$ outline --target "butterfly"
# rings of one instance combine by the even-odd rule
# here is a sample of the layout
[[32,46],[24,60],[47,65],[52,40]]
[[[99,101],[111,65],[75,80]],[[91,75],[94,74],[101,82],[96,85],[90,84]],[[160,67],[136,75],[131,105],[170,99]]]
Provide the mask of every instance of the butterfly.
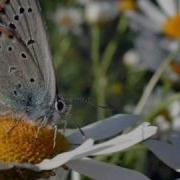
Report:
[[38,0],[1,0],[0,3],[0,114],[10,111],[25,114],[30,120],[37,121],[47,120],[51,122],[55,115],[56,114],[65,112],[66,106],[63,98],[59,97],[57,92],[55,76],[53,65],[45,27],[41,14],[40,4]]

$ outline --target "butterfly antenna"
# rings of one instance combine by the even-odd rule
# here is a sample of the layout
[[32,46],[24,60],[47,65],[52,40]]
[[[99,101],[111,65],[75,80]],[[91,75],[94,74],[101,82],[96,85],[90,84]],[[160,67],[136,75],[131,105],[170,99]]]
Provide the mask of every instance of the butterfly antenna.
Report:
[[78,121],[74,121],[75,126],[77,127],[79,131],[83,138],[84,139],[86,139],[86,136],[83,130],[82,131],[82,127],[81,129],[79,125],[77,122]]
[[53,144],[53,150],[55,148],[56,144],[57,133],[58,129],[57,125],[54,125],[54,131]]
[[101,108],[107,110],[108,110],[114,113],[119,111],[117,110],[118,109],[109,104],[105,105],[95,105],[97,104],[88,98],[86,100],[84,97],[83,102],[86,102],[84,103],[89,104],[93,107],[98,108],[96,107]]
[[[72,121],[72,122],[79,131],[83,138],[84,139],[86,139],[86,136],[84,132],[76,120]],[[69,115],[70,117],[70,114]]]
[[[72,122],[79,131],[83,138],[84,139],[86,139],[86,136],[84,132],[76,120],[72,121]],[[70,118],[71,114],[70,111],[72,107],[71,103],[72,105],[72,98],[71,101],[71,102],[68,109],[70,109],[66,112],[65,116],[66,118]],[[70,99],[70,98],[66,98],[63,96],[62,96],[64,100],[69,101]],[[68,121],[65,121],[65,126],[68,124],[66,122]]]
[[[118,112],[117,108],[116,108],[109,104],[107,105],[96,105],[95,101],[94,103],[90,98],[76,97],[78,98],[72,98],[71,101],[76,102],[78,102],[88,104],[94,108],[98,108],[96,107],[101,108],[107,110],[109,110],[113,113],[117,113]],[[67,99],[69,99],[68,97]]]

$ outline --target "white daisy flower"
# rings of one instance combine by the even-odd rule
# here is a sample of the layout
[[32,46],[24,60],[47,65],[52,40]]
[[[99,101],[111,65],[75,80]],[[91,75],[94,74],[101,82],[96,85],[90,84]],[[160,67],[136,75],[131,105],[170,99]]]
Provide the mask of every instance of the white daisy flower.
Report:
[[137,0],[138,6],[142,13],[134,11],[128,12],[127,11],[127,16],[131,19],[134,24],[136,24],[136,28],[140,28],[141,30],[142,26],[148,30],[155,33],[162,34],[166,39],[165,38],[165,43],[167,43],[168,48],[172,51],[177,51],[179,45],[180,35],[180,25],[179,27],[180,21],[180,1],[178,0],[156,0],[158,4],[159,5],[156,5],[150,1],[148,0]]
[[157,140],[148,140],[144,143],[148,149],[149,149],[162,161],[171,168],[178,172],[180,172],[180,154],[179,156],[180,148],[180,135],[178,134],[174,134],[169,138],[168,142]]
[[[138,119],[136,116],[126,115],[117,115],[95,123],[85,126],[82,129],[86,137],[83,137],[79,130],[73,130],[70,134],[65,136],[58,132],[55,140],[54,138],[53,129],[49,127],[43,127],[39,129],[35,124],[25,121],[17,117],[4,115],[6,116],[1,117],[0,126],[0,155],[1,165],[0,163],[1,175],[7,172],[9,173],[4,175],[12,175],[11,173],[17,173],[17,169],[20,170],[22,169],[21,174],[26,170],[32,172],[42,173],[48,171],[53,171],[63,177],[63,172],[67,169],[71,169],[91,178],[94,179],[111,180],[109,179],[118,180],[121,178],[124,180],[148,180],[148,178],[137,172],[116,166],[94,160],[89,157],[101,155],[108,155],[113,153],[120,152],[150,137],[156,133],[157,128],[146,123],[142,123],[130,131],[126,131],[131,127],[136,125]],[[17,119],[20,120],[17,125]],[[9,132],[7,129],[8,126]]]
[[80,8],[66,7],[61,7],[59,8],[58,8],[55,14],[55,21],[59,27],[60,31],[69,32],[73,32],[77,34],[79,34],[81,31],[81,26],[83,22],[84,21],[82,12]]

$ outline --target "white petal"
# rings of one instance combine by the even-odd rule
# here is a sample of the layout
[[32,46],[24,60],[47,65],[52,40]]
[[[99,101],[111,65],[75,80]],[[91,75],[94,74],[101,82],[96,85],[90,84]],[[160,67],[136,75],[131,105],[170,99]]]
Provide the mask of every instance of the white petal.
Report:
[[75,149],[71,151],[60,154],[49,160],[45,160],[38,164],[36,164],[36,168],[37,167],[41,170],[48,170],[55,169],[61,166],[70,160],[83,153],[87,151],[92,148],[94,142],[92,142],[94,141],[90,139],[86,141],[82,144],[82,145]]
[[161,44],[162,48],[164,48],[166,50],[171,52],[172,53],[176,53],[179,49],[179,41],[174,41],[166,38],[161,40],[162,41]]
[[56,175],[52,177],[49,178],[49,180],[67,180],[67,175],[68,177],[69,171],[67,170],[62,169],[64,168],[59,168],[54,171]]
[[[149,126],[149,124],[148,123],[144,123],[142,124],[132,131],[126,134],[118,136],[118,137],[113,138],[113,139],[95,146],[97,147],[97,146],[101,147],[106,146],[108,147],[98,152],[93,154],[94,155],[102,155],[111,154],[113,153],[122,151],[136,144],[141,142],[141,141],[145,140],[150,137],[154,135],[157,131],[157,127],[153,126]],[[110,147],[107,146],[109,145]]]
[[168,144],[168,143],[156,140],[147,140],[144,144],[161,160],[170,167],[178,172],[180,172],[180,149],[179,149],[175,146],[171,145],[173,144]]
[[[154,127],[147,127],[148,125],[147,123],[143,123],[145,124],[141,125],[133,131],[128,134],[116,137],[111,140],[107,141],[107,142],[96,145],[94,145],[94,140],[90,139],[84,142],[82,145],[75,149],[71,151],[60,154],[53,158],[49,160],[44,160],[44,161],[40,163],[35,165],[27,164],[21,164],[9,166],[2,166],[2,169],[6,169],[14,167],[14,166],[24,168],[31,169],[35,171],[48,170],[55,169],[61,166],[71,160],[80,159],[81,159],[88,156],[103,153],[109,153],[116,152],[120,150],[122,150],[140,141],[140,140],[136,135],[140,132],[139,137],[140,136],[142,140],[146,139],[150,132],[151,134],[153,130],[155,131]],[[129,139],[129,137],[135,139],[133,140]],[[121,142],[122,143],[126,143],[121,146]],[[130,144],[126,142],[131,141]],[[118,146],[116,148],[112,147],[114,146]],[[152,129],[150,131],[150,128],[154,128]],[[107,149],[109,151],[104,151]],[[143,131],[146,130],[146,132]]]
[[180,136],[176,134],[175,134],[171,136],[170,139],[170,140],[173,144],[175,146],[180,150]]
[[158,2],[160,6],[168,16],[173,16],[177,14],[175,2],[174,0],[157,0],[157,2]]
[[[137,122],[138,116],[132,115],[128,115],[118,114],[120,115],[116,115],[101,121],[99,121],[90,125],[86,126],[83,128],[82,129],[86,137],[87,138],[91,138],[95,140],[102,140],[106,138],[109,138],[117,134],[127,128],[134,125]],[[80,144],[84,141],[84,137],[82,135],[79,131],[80,130],[77,130],[69,136],[67,137],[69,141],[73,144]]]
[[24,164],[26,163],[22,164],[4,164],[3,161],[0,165],[0,170],[4,170],[11,169],[15,167],[17,167],[26,169],[30,169],[34,171],[39,171],[39,170],[35,165],[29,164]]
[[156,7],[151,1],[147,0],[142,0],[138,1],[138,3],[140,8],[146,16],[150,18],[151,20],[157,24],[161,24],[166,20],[166,16],[162,13],[161,14],[161,10]]
[[7,165],[9,164],[5,165],[7,164],[1,164],[0,166],[0,170],[4,170],[11,169],[15,167],[26,169],[30,169],[34,171],[40,171],[36,165],[31,164],[27,164],[23,163],[25,164],[13,164]]
[[146,28],[146,29],[151,31],[157,33],[161,32],[161,25],[156,23],[149,18],[146,17],[138,13],[134,12],[129,12],[125,14],[129,19],[133,26],[134,26],[138,29]]
[[92,155],[97,155],[112,154],[112,153],[121,151],[126,149],[133,145],[138,143],[148,138],[156,133],[157,129],[157,127],[151,126],[149,126],[149,123],[144,123],[140,125],[134,130],[129,133],[122,135],[116,137],[110,140],[103,143],[100,143],[91,147],[78,155],[77,155],[72,159],[78,159],[86,157]]
[[149,180],[149,178],[138,172],[120,167],[113,165],[108,164],[101,162],[100,162],[93,160],[88,159],[84,159],[82,160],[75,160],[68,163],[67,166],[76,171],[80,173],[93,179],[100,180],[121,180],[119,179],[126,180]]
[[3,163],[3,162],[1,163],[0,164],[0,170],[3,170],[10,169],[14,166],[13,165],[9,165]]
[[35,165],[31,164],[17,164],[7,165],[7,166],[3,164],[0,167],[0,169],[9,169],[15,167],[23,168],[26,169],[30,169],[34,171],[50,170],[59,168],[60,167],[69,161],[75,159],[83,158],[89,156],[106,148],[111,147],[106,145],[106,146],[101,147],[97,146],[97,148],[94,144],[94,141],[91,139],[89,139],[82,144],[82,145],[75,149],[71,151],[63,153],[60,154],[51,159],[46,159],[40,163]]

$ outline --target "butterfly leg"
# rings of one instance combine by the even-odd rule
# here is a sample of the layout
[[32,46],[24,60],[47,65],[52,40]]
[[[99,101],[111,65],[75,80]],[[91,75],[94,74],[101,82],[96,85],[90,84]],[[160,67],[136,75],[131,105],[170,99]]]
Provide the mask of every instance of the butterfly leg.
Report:
[[16,119],[14,119],[14,114],[13,116],[12,114],[12,118],[10,118],[15,120],[13,121],[15,121],[15,125],[13,125],[9,130],[8,128],[7,134],[10,134],[19,124],[23,119],[23,115],[20,116]]
[[64,135],[67,127],[67,120],[63,120],[63,133]]

